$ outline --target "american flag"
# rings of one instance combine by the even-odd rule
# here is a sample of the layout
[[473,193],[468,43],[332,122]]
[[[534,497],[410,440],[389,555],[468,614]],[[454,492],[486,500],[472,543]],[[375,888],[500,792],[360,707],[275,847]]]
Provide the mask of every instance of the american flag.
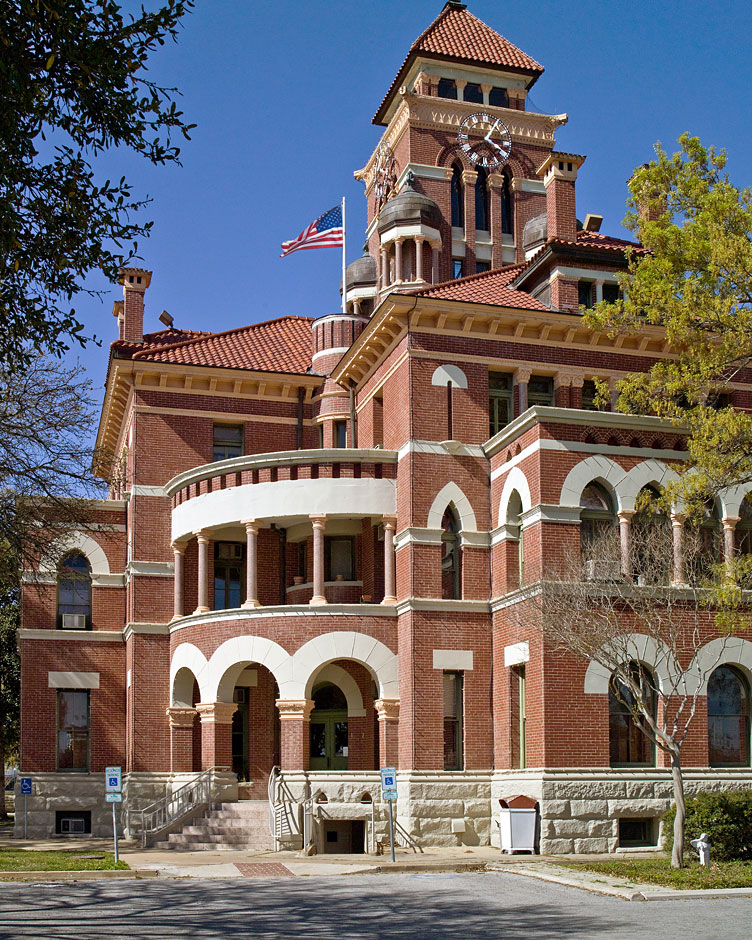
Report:
[[326,212],[309,225],[294,239],[282,243],[282,257],[301,249],[310,249],[330,247],[341,247],[343,243],[343,234],[342,211],[341,206],[336,206]]

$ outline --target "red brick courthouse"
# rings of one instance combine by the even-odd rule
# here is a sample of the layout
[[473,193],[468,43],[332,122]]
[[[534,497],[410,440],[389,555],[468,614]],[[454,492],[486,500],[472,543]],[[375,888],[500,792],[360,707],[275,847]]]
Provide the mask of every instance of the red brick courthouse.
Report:
[[[137,836],[145,820],[155,838],[159,828],[140,812],[203,774],[225,801],[250,800],[264,814],[270,773],[276,767],[271,811],[276,845],[300,845],[304,829],[321,849],[365,849],[385,829],[378,766],[398,766],[398,820],[404,832],[423,845],[498,843],[497,800],[523,792],[540,801],[543,851],[605,851],[658,839],[657,820],[670,803],[670,771],[613,713],[608,674],[548,648],[510,613],[555,559],[580,551],[581,531],[594,516],[620,527],[625,564],[637,494],[672,477],[670,463],[686,455],[678,430],[655,419],[593,409],[594,381],[648,368],[668,351],[662,333],[649,327],[635,337],[597,335],[583,327],[580,307],[616,297],[628,242],[600,233],[600,215],[577,216],[575,186],[586,157],[556,150],[555,132],[568,118],[528,111],[527,96],[544,67],[452,1],[412,46],[372,120],[385,129],[378,147],[357,175],[369,203],[366,253],[346,269],[346,313],[277,319],[218,333],[154,328],[147,302],[151,271],[123,270],[98,441],[112,457],[110,498],[98,503],[99,521],[71,537],[66,556],[43,569],[42,586],[26,585],[23,607],[21,771],[35,780],[29,803],[29,835],[108,830],[102,771],[116,763],[124,768],[123,827]],[[685,753],[689,789],[751,781],[749,737],[751,643],[739,638],[725,649],[703,694]],[[727,553],[751,549],[752,524],[739,491],[718,499],[717,524]],[[752,407],[750,385],[731,388],[734,405]],[[641,660],[658,671],[661,653],[643,642]]]

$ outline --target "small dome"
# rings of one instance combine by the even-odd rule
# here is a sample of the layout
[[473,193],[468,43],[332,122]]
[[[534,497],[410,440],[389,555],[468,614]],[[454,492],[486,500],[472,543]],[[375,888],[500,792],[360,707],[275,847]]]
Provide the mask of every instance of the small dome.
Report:
[[376,259],[365,250],[362,256],[349,264],[346,269],[346,285],[348,290],[360,287],[376,286],[378,273],[377,263]]
[[380,213],[378,229],[380,233],[399,224],[408,223],[423,223],[438,230],[441,220],[441,215],[438,205],[429,197],[415,191],[413,187],[413,176],[410,172],[402,189],[399,194],[390,199]]
[[524,226],[522,235],[523,247],[526,250],[543,243],[547,237],[547,213],[544,212],[528,221]]

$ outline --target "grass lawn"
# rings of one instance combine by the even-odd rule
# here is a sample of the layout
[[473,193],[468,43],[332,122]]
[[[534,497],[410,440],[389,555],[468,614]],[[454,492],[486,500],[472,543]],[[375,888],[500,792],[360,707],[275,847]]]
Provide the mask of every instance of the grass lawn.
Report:
[[0,871],[65,871],[129,869],[129,865],[122,861],[115,863],[113,853],[81,850],[71,851],[50,851],[15,849],[0,849]]
[[645,883],[656,884],[679,889],[709,889],[743,887],[752,887],[752,861],[712,862],[708,869],[701,867],[696,859],[687,860],[687,867],[680,869],[672,869],[668,857],[657,859],[643,859],[617,860],[601,862],[572,862],[560,863],[572,868],[583,869],[636,883]]

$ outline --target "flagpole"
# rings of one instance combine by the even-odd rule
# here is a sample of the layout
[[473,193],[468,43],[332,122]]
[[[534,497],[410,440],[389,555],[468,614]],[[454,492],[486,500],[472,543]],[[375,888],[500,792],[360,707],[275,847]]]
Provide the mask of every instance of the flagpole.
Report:
[[342,200],[342,284],[342,313],[346,313],[347,308],[346,303],[346,236],[345,213],[345,198],[343,195]]

